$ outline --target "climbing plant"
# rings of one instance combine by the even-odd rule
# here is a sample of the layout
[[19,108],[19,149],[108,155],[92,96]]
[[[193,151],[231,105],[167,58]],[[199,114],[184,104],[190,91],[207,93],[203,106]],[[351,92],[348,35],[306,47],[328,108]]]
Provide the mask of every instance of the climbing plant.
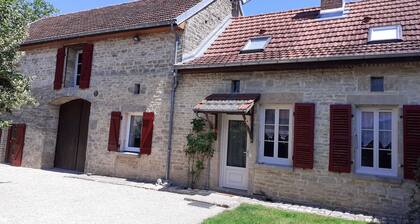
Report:
[[207,127],[205,119],[200,118],[196,118],[191,121],[192,127],[191,133],[187,137],[187,144],[185,148],[185,153],[188,158],[188,183],[189,187],[194,188],[199,181],[202,172],[205,168],[205,161],[213,157],[214,153],[214,143],[216,139],[216,134],[214,131]]
[[420,157],[417,163],[416,180],[416,187],[413,191],[411,198],[410,208],[409,215],[409,222],[415,224],[419,224],[420,222]]
[[[27,36],[28,27],[30,23],[49,15],[53,14],[56,10],[51,4],[44,0],[0,0],[0,116],[20,109],[26,105],[30,105],[35,103],[35,99],[31,96],[30,87],[30,79],[22,74],[17,67],[19,60],[22,55],[20,51],[20,45]],[[8,126],[10,121],[0,119],[0,128]]]

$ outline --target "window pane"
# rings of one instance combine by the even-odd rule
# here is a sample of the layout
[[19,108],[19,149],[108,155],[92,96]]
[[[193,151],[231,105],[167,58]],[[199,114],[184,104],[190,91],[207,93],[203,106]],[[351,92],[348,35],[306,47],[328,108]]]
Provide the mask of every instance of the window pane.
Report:
[[380,112],[379,115],[379,129],[382,130],[392,130],[392,113],[388,112]]
[[373,157],[374,151],[369,149],[362,149],[362,160],[361,165],[365,167],[373,167]]
[[379,134],[379,148],[382,149],[391,149],[392,147],[392,132],[390,131],[380,131]]
[[83,53],[79,53],[78,56],[78,63],[82,63],[83,59]]
[[238,167],[246,168],[246,162],[247,140],[247,134],[245,122],[243,121],[230,120],[229,123],[228,137],[227,160],[227,166]]
[[379,168],[391,169],[392,167],[392,153],[391,151],[379,150]]
[[372,112],[363,112],[362,115],[362,129],[374,129],[374,113]]
[[362,143],[361,141],[362,148],[372,148],[373,150],[374,144],[374,138],[373,131],[362,131]]
[[289,137],[289,127],[287,126],[280,126],[279,129],[279,134],[278,141],[287,141],[288,143]]
[[76,76],[76,85],[80,85],[80,74]]
[[371,80],[371,91],[374,92],[384,92],[384,78],[382,77],[372,77]]
[[265,140],[274,141],[274,126],[272,125],[266,125],[265,128],[265,138],[264,138]]
[[275,122],[275,110],[269,109],[270,110],[266,110],[265,113],[265,124],[273,124],[274,126]]
[[278,148],[278,156],[279,158],[283,158],[287,159],[288,157],[288,143],[279,143]]
[[264,144],[264,156],[269,157],[274,157],[274,142],[269,142],[265,141]]
[[82,65],[80,64],[78,64],[77,69],[76,73],[77,72],[76,74],[81,74]]
[[279,124],[282,125],[289,125],[289,110],[279,110]]
[[264,50],[265,47],[269,39],[268,37],[261,37],[259,38],[254,38],[250,39],[250,40],[243,49],[244,51],[253,50]]
[[140,116],[131,116],[130,119],[130,127],[128,143],[128,147],[137,148],[141,147],[140,146],[141,132],[142,121],[142,117]]

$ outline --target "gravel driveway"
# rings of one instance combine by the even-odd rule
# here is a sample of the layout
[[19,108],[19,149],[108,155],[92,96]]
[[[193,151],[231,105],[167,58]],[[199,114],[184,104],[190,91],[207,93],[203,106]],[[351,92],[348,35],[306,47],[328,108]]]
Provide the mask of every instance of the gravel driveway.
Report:
[[0,224],[39,224],[66,224],[75,223],[80,224],[87,223],[91,224],[96,223],[104,224],[109,223],[115,224],[119,223],[130,224],[152,224],[156,223],[165,224],[183,224],[198,223],[207,218],[222,212],[224,208],[212,205],[187,201],[185,195],[144,189],[140,188],[84,180],[76,178],[78,174],[72,174],[24,168],[12,167],[0,164]]

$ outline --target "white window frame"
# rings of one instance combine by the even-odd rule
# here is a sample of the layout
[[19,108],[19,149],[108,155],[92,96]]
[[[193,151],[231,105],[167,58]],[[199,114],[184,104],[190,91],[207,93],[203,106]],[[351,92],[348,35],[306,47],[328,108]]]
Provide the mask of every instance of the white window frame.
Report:
[[[368,42],[373,42],[390,41],[397,40],[403,40],[402,27],[401,25],[392,25],[390,26],[373,27],[369,28]],[[375,31],[379,31],[377,32],[389,30],[393,30],[395,29],[397,37],[395,38],[385,38],[373,39],[372,36]]]
[[[381,176],[398,177],[398,150],[399,152],[398,143],[398,109],[392,108],[380,108],[370,107],[368,108],[358,108],[357,113],[357,146],[355,155],[356,161],[356,173],[363,174]],[[379,112],[385,112],[392,113],[392,150],[391,169],[379,168]],[[373,158],[374,166],[372,167],[363,167],[361,164],[361,155],[362,151],[361,138],[361,130],[362,122],[361,118],[363,112],[374,112],[374,154]]]
[[[248,53],[264,51],[267,46],[271,41],[271,37],[269,36],[256,36],[258,37],[253,37],[249,39],[245,45],[241,50],[241,53]],[[265,39],[265,43],[263,47],[261,48],[250,48],[251,42],[259,39]]]
[[[288,166],[292,166],[293,162],[293,143],[294,129],[293,125],[294,117],[294,105],[265,105],[260,107],[260,132],[258,158],[259,163],[267,164]],[[279,122],[278,124],[279,118],[279,110],[289,110],[289,132],[288,155],[288,159],[282,158],[278,158],[278,142]],[[265,124],[265,110],[275,110],[274,140],[275,144],[274,145],[274,157],[268,157],[264,156]]]
[[[78,73],[77,75],[77,71],[79,63],[79,55],[82,54],[83,54],[83,50],[78,50],[76,53],[76,58],[74,68],[75,66],[74,70],[73,79],[74,85],[75,87],[80,86],[77,83],[77,76],[82,74],[81,73],[82,72],[81,70],[79,75]],[[80,64],[82,64],[81,62]]]
[[[141,112],[128,112],[130,113],[126,113],[123,117],[123,122],[125,126],[123,133],[124,138],[121,150],[123,152],[136,153],[140,153],[141,149],[139,146],[139,148],[131,147],[128,146],[130,130],[131,122],[131,117],[134,116],[141,116],[143,119],[143,113]],[[141,130],[140,131],[141,133]]]

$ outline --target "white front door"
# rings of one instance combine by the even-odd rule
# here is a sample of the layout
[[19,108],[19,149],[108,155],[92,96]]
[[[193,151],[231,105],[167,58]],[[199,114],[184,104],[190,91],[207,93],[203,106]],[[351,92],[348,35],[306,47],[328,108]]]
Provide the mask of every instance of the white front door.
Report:
[[221,162],[220,185],[222,187],[244,190],[248,190],[248,174],[247,163],[248,135],[247,128],[242,116],[234,115],[226,115],[223,117],[221,137]]

